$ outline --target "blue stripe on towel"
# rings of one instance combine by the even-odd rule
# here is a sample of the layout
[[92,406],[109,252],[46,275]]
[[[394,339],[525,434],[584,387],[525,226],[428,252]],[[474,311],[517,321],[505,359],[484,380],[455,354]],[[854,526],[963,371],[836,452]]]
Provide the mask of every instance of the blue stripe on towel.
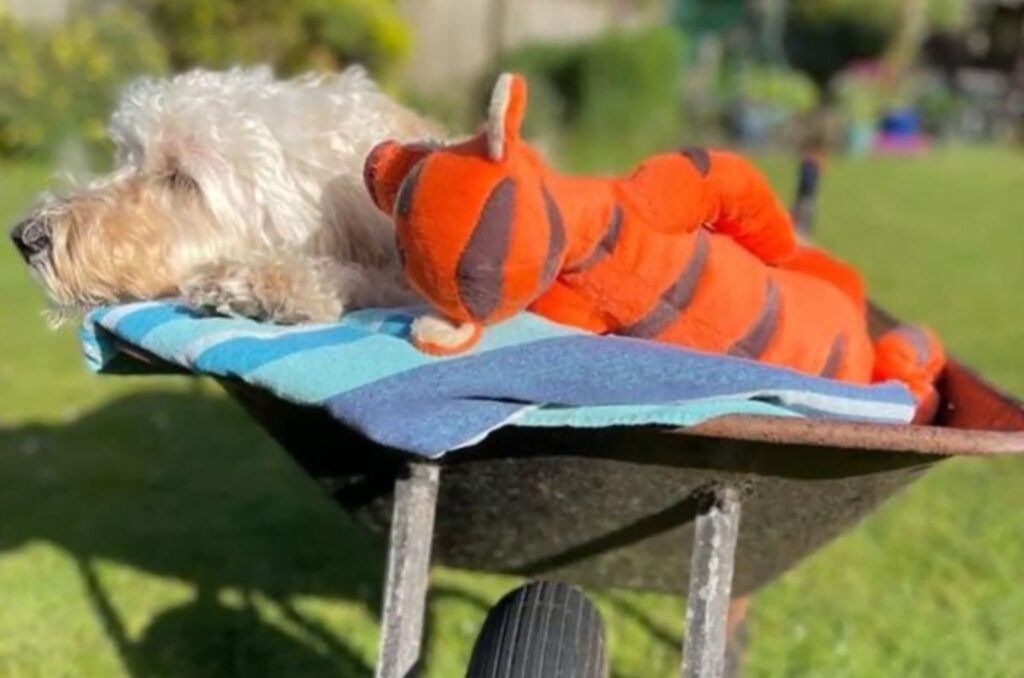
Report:
[[144,340],[147,334],[154,329],[171,321],[184,319],[193,320],[199,317],[196,312],[183,306],[173,305],[152,305],[118,318],[112,327],[107,323],[102,323],[122,338],[135,342]]
[[261,334],[240,330],[233,336],[228,336],[199,353],[192,364],[197,371],[217,371],[229,365],[232,373],[242,375],[247,374],[265,365],[289,356],[324,347],[337,347],[372,336],[368,331],[353,327],[327,326],[317,330],[284,334]]
[[[478,438],[482,430],[492,430],[523,411],[523,424],[531,421],[524,411],[535,405],[564,408],[618,408],[604,411],[609,426],[632,419],[635,424],[681,424],[688,418],[650,419],[631,407],[659,406],[644,414],[664,413],[664,406],[727,398],[750,404],[743,411],[790,412],[789,401],[804,405],[806,385],[811,377],[768,365],[629,339],[577,335],[536,341],[486,354],[471,355],[425,365],[342,392],[328,399],[326,405],[335,417],[380,443],[431,455]],[[895,384],[867,387],[816,378],[815,402],[828,401],[832,416],[879,419],[902,420],[906,413],[906,389]],[[416,411],[415,425],[410,424],[408,412]],[[563,422],[578,421],[576,416],[564,416]],[[549,423],[556,418],[550,409]],[[863,401],[870,394],[870,407]],[[762,401],[770,397],[776,405]]]

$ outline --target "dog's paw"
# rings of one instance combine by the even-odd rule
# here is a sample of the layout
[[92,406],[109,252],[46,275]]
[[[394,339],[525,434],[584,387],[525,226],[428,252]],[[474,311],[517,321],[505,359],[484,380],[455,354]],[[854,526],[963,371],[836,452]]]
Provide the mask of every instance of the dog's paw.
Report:
[[265,320],[269,315],[269,311],[261,301],[253,296],[251,287],[246,280],[237,278],[225,278],[212,271],[204,271],[195,275],[181,286],[181,293],[189,305],[206,312],[228,316]]
[[296,272],[277,264],[252,265],[233,263],[220,263],[203,267],[181,286],[181,292],[188,304],[202,310],[228,316],[285,324],[335,321],[344,310],[340,300],[322,288],[312,271],[300,269]]

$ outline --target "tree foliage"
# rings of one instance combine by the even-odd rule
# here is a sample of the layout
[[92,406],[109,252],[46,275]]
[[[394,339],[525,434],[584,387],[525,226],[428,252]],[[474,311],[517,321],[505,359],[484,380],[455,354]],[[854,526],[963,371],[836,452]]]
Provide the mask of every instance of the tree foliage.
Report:
[[[823,90],[836,74],[852,62],[880,57],[893,45],[906,18],[907,0],[790,0],[787,8],[785,45],[787,56],[793,65],[807,73]],[[954,27],[964,22],[968,8],[968,0],[923,0],[926,29]]]
[[285,74],[313,68],[333,69],[351,62],[361,62],[381,78],[389,77],[411,45],[410,31],[400,14],[394,0],[175,0],[140,0],[140,5],[149,16],[168,51],[172,66],[179,69],[199,65],[221,68],[238,63],[269,62]]
[[160,44],[136,11],[107,7],[89,16],[76,16],[50,30],[26,27],[0,14],[0,45],[4,46],[0,59],[0,154],[30,154],[52,149],[71,137],[80,137],[90,145],[102,143],[105,136],[105,121],[118,90],[127,79],[140,72],[162,72],[166,67],[165,55]]

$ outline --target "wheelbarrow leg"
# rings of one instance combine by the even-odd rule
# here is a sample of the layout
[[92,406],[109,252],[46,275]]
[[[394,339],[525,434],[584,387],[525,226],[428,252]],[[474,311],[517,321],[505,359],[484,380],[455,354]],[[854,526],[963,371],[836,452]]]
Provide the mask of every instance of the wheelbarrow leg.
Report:
[[409,474],[396,480],[390,537],[379,650],[375,676],[379,678],[413,678],[418,675],[432,541],[439,482],[439,467],[433,464],[414,463],[409,465]]
[[683,652],[682,678],[722,678],[725,668],[726,631],[740,514],[740,501],[735,489],[725,488],[717,491],[698,514],[695,524],[689,587],[687,597],[686,636]]

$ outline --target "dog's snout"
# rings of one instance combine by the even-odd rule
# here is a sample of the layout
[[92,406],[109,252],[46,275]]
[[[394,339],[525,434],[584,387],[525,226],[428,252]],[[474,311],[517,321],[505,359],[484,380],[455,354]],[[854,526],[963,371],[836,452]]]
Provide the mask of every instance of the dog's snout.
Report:
[[30,217],[15,225],[11,232],[11,238],[15,246],[27,261],[40,254],[48,251],[51,245],[50,227],[46,219],[35,217]]

